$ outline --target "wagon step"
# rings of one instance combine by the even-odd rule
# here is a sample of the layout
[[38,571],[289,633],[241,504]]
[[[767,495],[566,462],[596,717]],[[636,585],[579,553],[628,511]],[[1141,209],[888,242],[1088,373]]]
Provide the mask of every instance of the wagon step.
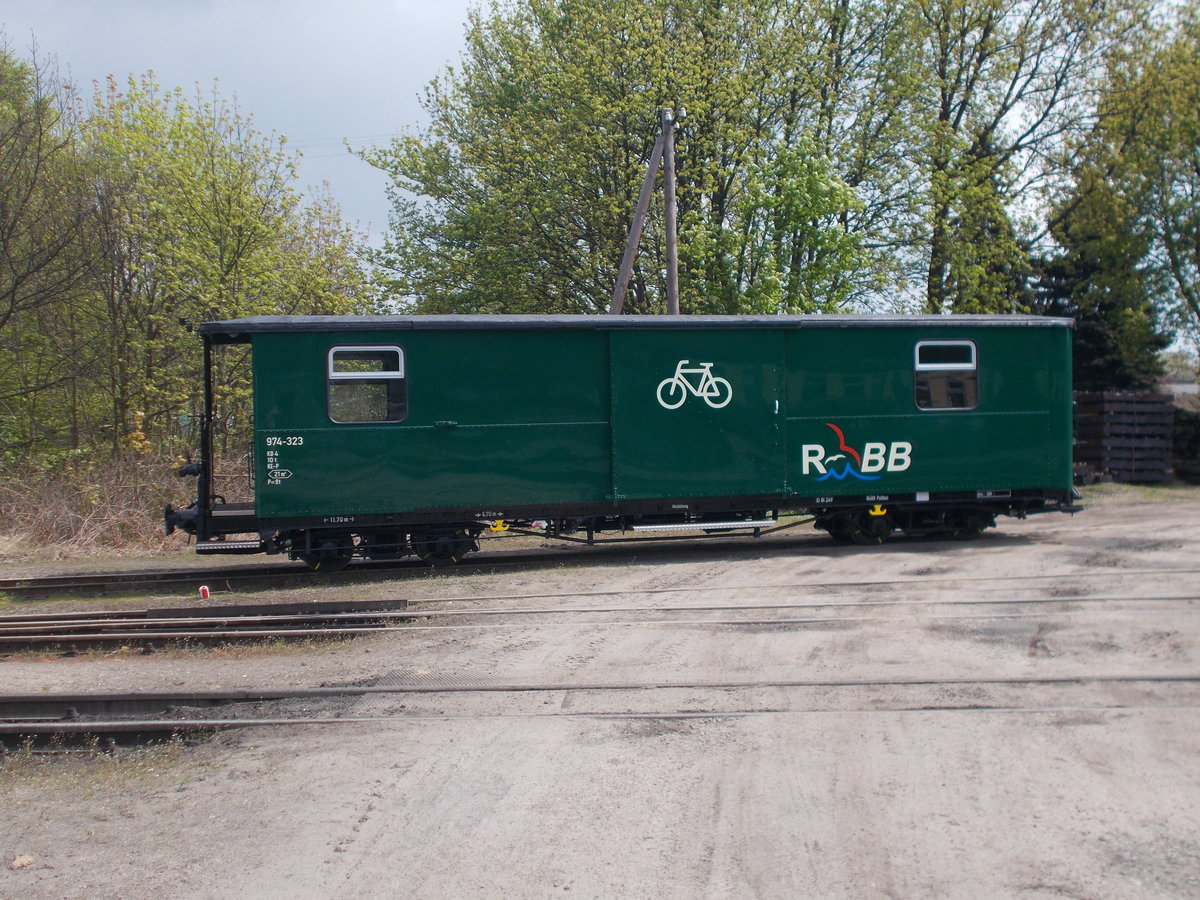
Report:
[[758,520],[740,520],[720,522],[700,522],[635,525],[631,527],[634,532],[667,531],[688,531],[701,530],[706,531],[744,529],[755,529],[773,526],[777,524],[776,520],[770,519],[760,519]]
[[213,554],[248,554],[264,552],[266,545],[260,540],[252,541],[201,541],[196,544],[196,552],[202,554],[206,553]]

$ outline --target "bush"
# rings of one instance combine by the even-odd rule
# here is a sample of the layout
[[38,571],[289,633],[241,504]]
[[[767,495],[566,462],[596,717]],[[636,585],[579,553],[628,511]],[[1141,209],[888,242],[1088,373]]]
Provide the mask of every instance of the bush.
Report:
[[172,474],[176,461],[131,452],[117,459],[83,450],[16,463],[8,459],[0,472],[0,508],[5,512],[0,523],[0,555],[11,557],[50,554],[57,556],[84,556],[102,552],[164,552],[179,546],[180,538],[164,536],[161,511],[164,503],[182,504],[191,501],[185,494],[196,486],[194,480],[178,483]]

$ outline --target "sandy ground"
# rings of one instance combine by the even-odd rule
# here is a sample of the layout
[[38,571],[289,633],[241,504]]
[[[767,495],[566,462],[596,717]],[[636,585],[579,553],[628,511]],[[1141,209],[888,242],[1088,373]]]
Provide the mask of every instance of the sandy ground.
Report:
[[370,680],[394,684],[527,685],[546,689],[375,696],[324,711],[363,721],[227,732],[205,745],[90,760],[9,758],[0,772],[0,896],[25,897],[973,897],[1200,897],[1200,687],[1163,678],[1200,675],[1200,493],[1168,501],[1097,507],[1081,515],[1010,521],[974,542],[900,541],[878,548],[842,548],[811,531],[697,552],[597,552],[595,562],[534,571],[291,591],[283,598],[404,596],[436,609],[548,610],[544,615],[467,616],[453,628],[418,625],[399,632],[314,647],[0,660],[4,691],[310,685]]

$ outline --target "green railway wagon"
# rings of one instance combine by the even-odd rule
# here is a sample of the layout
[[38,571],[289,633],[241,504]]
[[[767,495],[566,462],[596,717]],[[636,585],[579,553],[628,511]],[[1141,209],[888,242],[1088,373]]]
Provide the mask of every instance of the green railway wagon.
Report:
[[[202,324],[206,392],[199,461],[185,469],[199,478],[197,501],[183,510],[166,509],[166,525],[194,533],[201,552],[284,552],[313,566],[338,566],[356,555],[378,558],[413,554],[433,561],[458,560],[484,529],[539,526],[549,535],[591,541],[612,530],[761,531],[788,514],[807,515],[839,541],[877,544],[896,533],[967,536],[993,525],[996,516],[1073,510],[1070,320],[1022,316],[760,316],[748,317],[400,316],[394,317],[259,317]],[[253,500],[230,503],[214,489],[214,361],[231,344],[251,349],[254,395]]]

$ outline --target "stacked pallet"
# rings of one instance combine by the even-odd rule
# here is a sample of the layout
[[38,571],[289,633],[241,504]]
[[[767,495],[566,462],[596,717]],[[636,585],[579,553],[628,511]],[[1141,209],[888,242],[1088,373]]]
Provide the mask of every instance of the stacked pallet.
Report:
[[1111,392],[1093,393],[1080,392],[1075,394],[1076,408],[1075,461],[1092,465],[1098,472],[1107,472],[1117,482],[1163,482],[1172,474],[1174,411],[1170,396],[1156,393]]
[[1174,466],[1176,477],[1190,483],[1200,483],[1200,412],[1193,409],[1182,408],[1177,397],[1176,401],[1174,443]]

